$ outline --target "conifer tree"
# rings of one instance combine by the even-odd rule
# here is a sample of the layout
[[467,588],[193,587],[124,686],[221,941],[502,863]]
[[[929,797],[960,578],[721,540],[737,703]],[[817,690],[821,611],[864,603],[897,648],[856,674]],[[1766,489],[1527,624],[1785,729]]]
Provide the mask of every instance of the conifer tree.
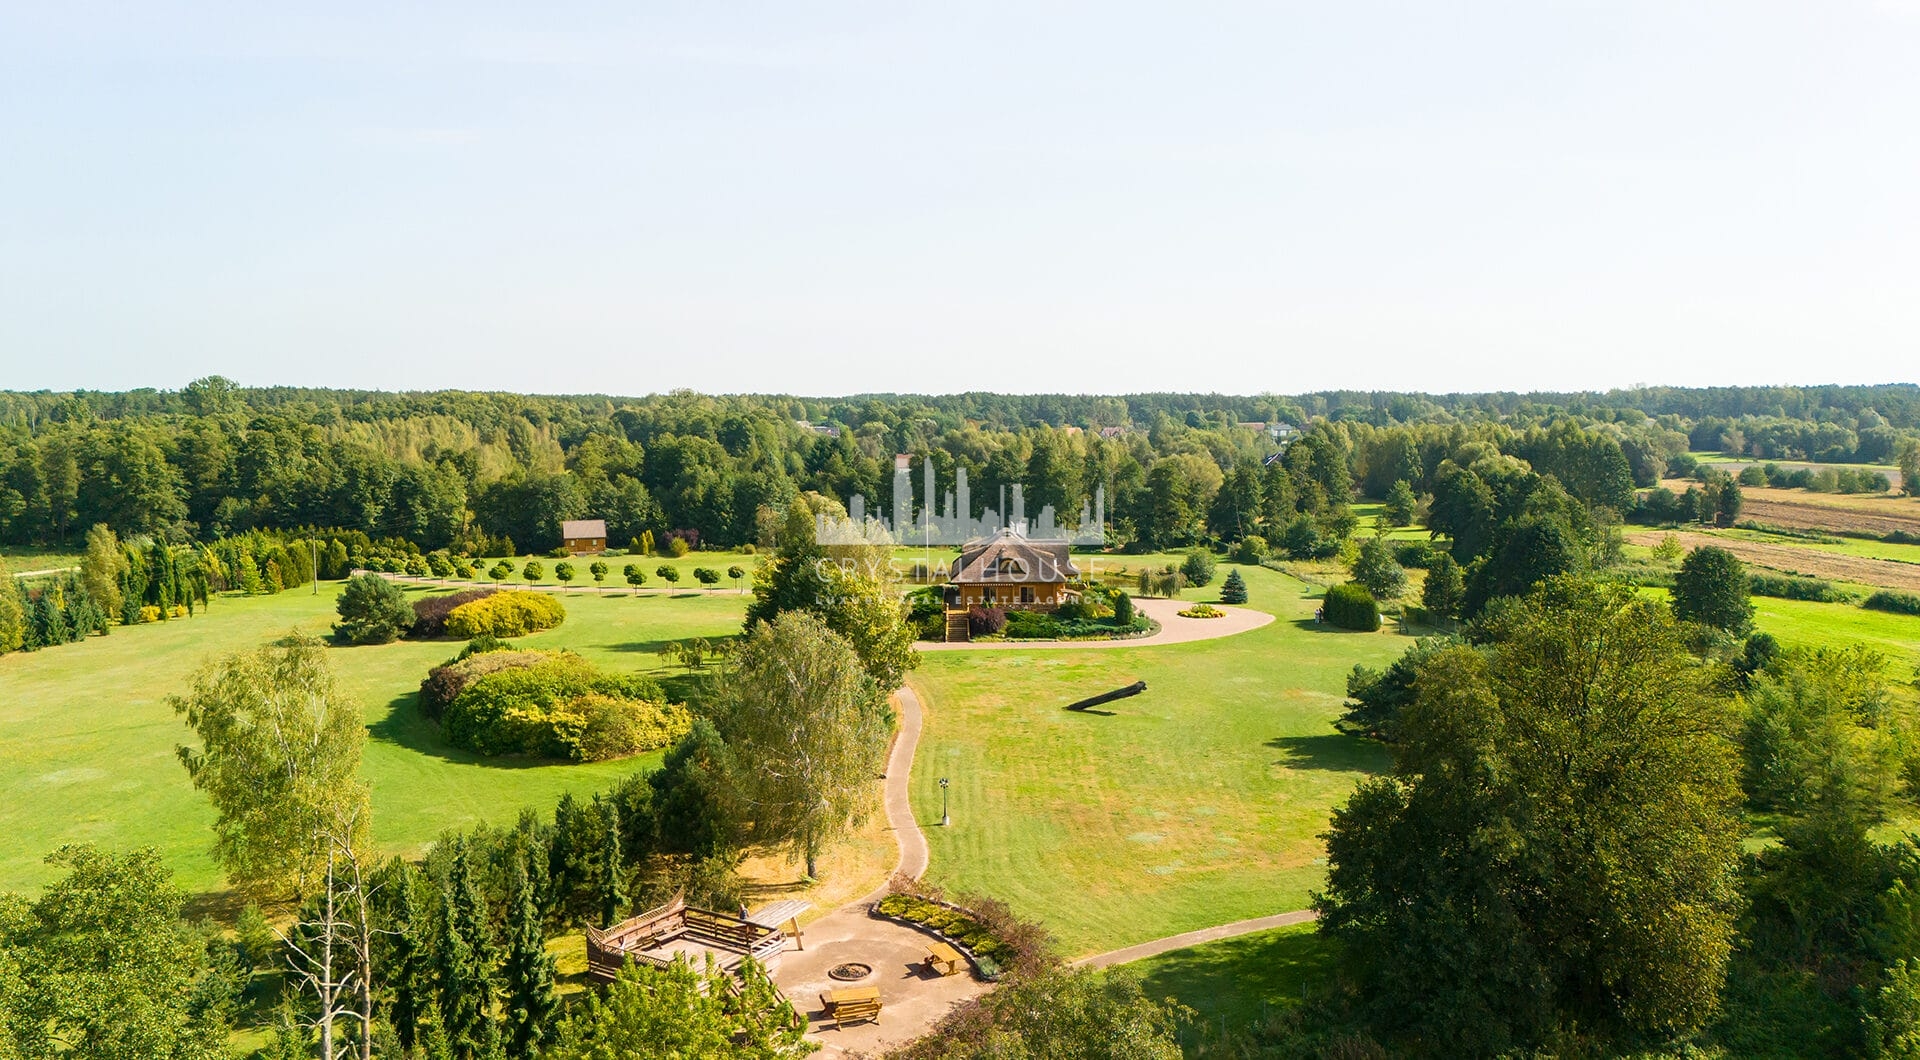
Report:
[[54,646],[66,643],[70,638],[65,617],[60,607],[55,603],[53,590],[49,587],[43,590],[34,602],[29,636],[31,646],[36,647]]
[[618,806],[608,803],[606,811],[607,827],[603,850],[602,869],[601,919],[605,925],[612,926],[622,920],[627,906],[627,897],[625,889],[625,874],[621,848]]
[[397,903],[393,916],[392,954],[389,964],[392,995],[389,1011],[389,1021],[403,1050],[410,1054],[422,1038],[422,1024],[428,1008],[432,988],[429,950],[424,941],[428,926],[416,902],[417,871],[403,863],[396,873]]
[[1220,599],[1223,603],[1234,604],[1244,604],[1247,600],[1247,588],[1238,568],[1230,572],[1222,587]]
[[476,1060],[491,1057],[498,1047],[497,1031],[491,1015],[494,990],[492,945],[487,935],[486,915],[467,863],[467,852],[463,843],[457,848],[445,895],[446,912],[442,918],[437,956],[440,1015],[452,1056],[459,1060]]
[[531,1060],[548,1038],[549,1027],[557,1005],[554,959],[546,950],[530,869],[540,863],[537,848],[528,846],[518,871],[504,969],[507,1032],[506,1053],[511,1060]]

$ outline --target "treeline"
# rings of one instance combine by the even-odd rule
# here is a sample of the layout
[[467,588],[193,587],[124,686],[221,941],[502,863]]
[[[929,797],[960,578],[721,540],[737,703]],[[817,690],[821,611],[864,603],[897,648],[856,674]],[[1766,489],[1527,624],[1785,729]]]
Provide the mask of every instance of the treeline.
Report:
[[[1428,491],[1439,464],[1472,443],[1528,461],[1587,503],[1624,508],[1623,490],[1651,485],[1671,467],[1689,472],[1688,447],[1815,459],[1886,459],[1913,438],[1919,404],[1912,386],[1733,391],[1641,391],[1596,395],[1431,395],[1331,393],[1293,397],[1156,394],[1113,397],[969,394],[933,397],[882,395],[834,400],[678,393],[641,399],[239,388],[215,376],[174,392],[0,394],[0,543],[64,545],[98,522],[121,534],[178,543],[305,527],[334,527],[427,550],[484,553],[509,540],[534,553],[558,546],[564,519],[605,518],[613,544],[674,533],[713,547],[762,542],[794,496],[815,494],[833,504],[860,493],[872,507],[890,505],[894,454],[913,453],[912,489],[922,496],[922,457],[932,457],[943,492],[966,469],[976,517],[1009,485],[1024,484],[1030,513],[1049,505],[1068,519],[1097,487],[1106,487],[1111,527],[1124,541],[1159,548],[1242,537],[1260,523],[1270,537],[1299,514],[1335,526],[1353,488],[1381,497],[1399,480]],[[1267,511],[1249,508],[1250,487],[1284,445],[1291,493],[1264,481]],[[1264,426],[1286,422],[1315,448],[1299,459]]]

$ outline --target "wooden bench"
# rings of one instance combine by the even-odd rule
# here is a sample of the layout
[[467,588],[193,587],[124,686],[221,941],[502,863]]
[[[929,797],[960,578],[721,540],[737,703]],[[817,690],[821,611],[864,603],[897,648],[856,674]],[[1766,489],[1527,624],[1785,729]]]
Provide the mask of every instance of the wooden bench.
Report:
[[851,1022],[878,1021],[882,1006],[878,988],[867,987],[830,991],[820,995],[827,1016],[838,1025],[844,1025]]
[[948,976],[960,972],[965,965],[964,958],[954,947],[945,942],[935,942],[929,948],[926,963],[937,975]]

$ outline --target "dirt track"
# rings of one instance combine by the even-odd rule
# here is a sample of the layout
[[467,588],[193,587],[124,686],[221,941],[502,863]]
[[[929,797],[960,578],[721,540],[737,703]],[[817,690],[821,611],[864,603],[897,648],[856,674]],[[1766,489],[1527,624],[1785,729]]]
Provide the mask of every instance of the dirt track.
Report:
[[[1812,548],[1773,544],[1695,532],[1676,532],[1680,543],[1690,549],[1708,545],[1724,548],[1745,562],[1779,571],[1796,573],[1832,580],[1920,591],[1920,564],[1853,556]],[[1635,544],[1657,546],[1668,533],[1663,531],[1642,531],[1626,534],[1627,540]]]

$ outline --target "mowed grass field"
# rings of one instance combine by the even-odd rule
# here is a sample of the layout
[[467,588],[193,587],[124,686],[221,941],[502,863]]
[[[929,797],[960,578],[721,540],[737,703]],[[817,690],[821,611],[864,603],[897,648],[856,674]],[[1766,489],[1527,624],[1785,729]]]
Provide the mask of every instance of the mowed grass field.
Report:
[[[118,850],[151,845],[160,849],[182,885],[198,890],[220,886],[219,867],[207,856],[213,816],[204,796],[192,789],[173,749],[191,735],[165,702],[166,695],[186,690],[191,672],[208,659],[268,642],[294,628],[322,634],[331,624],[338,583],[323,583],[318,597],[300,589],[270,597],[221,598],[196,618],[114,629],[111,635],[40,652],[0,655],[0,890],[32,889],[52,875],[40,859],[64,843],[93,842]],[[458,651],[459,642],[441,641],[330,649],[342,688],[362,706],[371,732],[361,773],[373,790],[375,840],[388,852],[415,854],[442,832],[482,822],[510,822],[524,806],[548,811],[563,792],[590,793],[658,760],[658,755],[591,765],[539,764],[479,758],[443,744],[436,727],[415,713],[414,695],[427,670]],[[725,593],[568,599],[569,620],[558,629],[522,639],[530,647],[574,649],[607,669],[664,671],[656,649],[664,641],[693,636],[725,636],[737,630],[748,597]]]
[[1195,1011],[1193,1039],[1237,1029],[1268,1013],[1299,1002],[1305,995],[1330,983],[1336,966],[1335,943],[1317,934],[1315,924],[1306,923],[1249,934],[1149,957],[1126,966],[1143,976],[1143,987],[1148,996],[1172,998]]
[[[1274,624],[1235,637],[1161,647],[930,652],[909,680],[927,708],[926,726],[913,774],[914,808],[933,848],[930,878],[954,891],[993,895],[1053,930],[1067,955],[1081,955],[1228,921],[1301,908],[1324,877],[1322,833],[1331,812],[1362,776],[1387,765],[1380,746],[1337,734],[1330,723],[1341,713],[1346,675],[1356,662],[1382,666],[1403,651],[1411,639],[1391,633],[1351,633],[1313,624],[1318,590],[1271,570],[1242,567],[1254,606],[1278,615]],[[1148,691],[1105,707],[1109,714],[1065,711],[1066,703],[1145,679]],[[940,828],[940,777],[950,778],[953,825]],[[1230,565],[1223,563],[1213,586],[1183,593],[1187,599],[1214,599]],[[1125,557],[1137,569],[1155,558]]]

